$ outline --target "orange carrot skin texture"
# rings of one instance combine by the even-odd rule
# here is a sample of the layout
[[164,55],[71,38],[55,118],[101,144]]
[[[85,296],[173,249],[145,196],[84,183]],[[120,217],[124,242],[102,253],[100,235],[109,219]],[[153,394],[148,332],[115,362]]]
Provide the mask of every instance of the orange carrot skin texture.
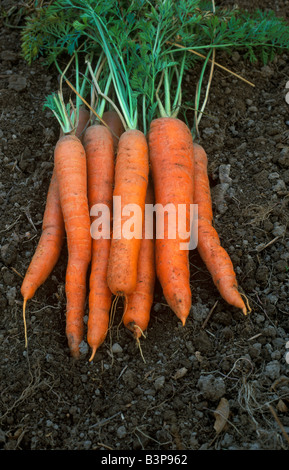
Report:
[[194,162],[195,172],[194,201],[198,206],[198,251],[212,277],[214,283],[222,296],[229,304],[241,309],[245,315],[247,313],[247,309],[241,296],[238,290],[238,285],[232,262],[226,250],[221,246],[219,237],[217,232],[212,225],[213,216],[209,180],[207,170],[207,166],[208,162],[206,153],[202,145],[194,144]]
[[[131,295],[127,296],[124,315],[123,316],[123,324],[134,334],[135,338],[140,338],[142,334],[147,328],[150,318],[150,313],[153,301],[155,281],[155,261],[154,238],[145,238],[145,225],[143,225],[143,229],[142,238],[138,262],[137,282],[135,291]],[[146,204],[154,204],[154,199],[153,186],[149,183],[147,191]]]
[[109,127],[112,132],[112,133],[114,148],[115,153],[117,150],[119,139],[121,135],[124,131],[124,128],[122,123],[116,111],[111,110],[104,112],[102,118]]
[[[178,209],[178,204],[186,204],[187,212],[185,216],[189,217],[190,204],[193,204],[193,141],[190,131],[184,122],[177,118],[156,118],[151,124],[148,137],[150,158],[155,194],[155,203],[165,206],[170,203]],[[189,314],[191,305],[190,271],[189,267],[188,250],[180,250],[180,240],[177,233],[176,239],[168,239],[168,217],[165,213],[165,222],[164,239],[160,239],[156,234],[155,250],[156,254],[156,273],[162,287],[164,295],[169,306],[184,325]]]
[[[112,206],[114,174],[114,144],[112,135],[109,129],[102,125],[93,125],[85,132],[84,139],[84,147],[86,152],[87,164],[88,186],[88,194],[89,208],[91,209],[94,205],[99,203],[104,204],[109,208],[110,214],[112,214]],[[110,238],[93,238],[92,243],[92,252],[89,299],[89,311],[87,329],[87,340],[92,350],[91,361],[96,351],[106,338],[109,324],[109,314],[111,305],[112,295],[107,283],[107,268],[110,249]],[[91,222],[95,219],[92,215]]]
[[149,168],[147,140],[142,132],[138,130],[127,130],[121,135],[118,146],[115,169],[115,179],[113,196],[120,196],[121,200],[121,214],[126,204],[135,204],[142,209],[142,218],[137,220],[134,228],[139,234],[139,238],[133,238],[129,239],[123,235],[123,229],[124,225],[131,216],[121,216],[121,235],[119,239],[112,236],[107,276],[108,286],[113,294],[126,296],[133,293],[136,287],[137,278],[138,258],[141,244],[142,224],[144,217],[145,200],[147,188]]
[[35,252],[24,278],[21,288],[21,293],[25,301],[32,298],[39,287],[44,283],[58,261],[64,240],[65,233],[61,207],[60,205],[58,184],[55,169],[52,176],[48,192],[42,226],[42,233]]
[[[28,300],[32,298],[39,286],[43,284],[51,273],[59,258],[64,241],[65,231],[64,224],[59,196],[59,190],[55,168],[54,168],[49,187],[47,197],[42,226],[42,233],[34,255],[29,266],[22,284],[21,290],[24,300]],[[79,120],[75,135],[80,136],[88,123],[90,114],[84,107],[80,107],[79,114]]]
[[66,311],[66,332],[69,348],[72,356],[76,358],[80,355],[79,346],[83,338],[83,318],[85,305],[86,291],[86,279],[87,269],[91,259],[91,247],[90,222],[87,192],[87,174],[86,157],[84,149],[80,141],[76,136],[71,135],[67,135],[59,139],[55,148],[54,157],[56,171],[59,187],[61,205],[67,237],[68,253],[68,261],[65,284],[67,304]]

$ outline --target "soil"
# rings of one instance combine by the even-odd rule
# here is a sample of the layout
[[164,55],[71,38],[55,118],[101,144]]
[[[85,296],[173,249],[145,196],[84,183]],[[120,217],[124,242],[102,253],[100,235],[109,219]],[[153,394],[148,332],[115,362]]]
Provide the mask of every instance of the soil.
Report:
[[[261,63],[251,64],[241,53],[217,54],[217,61],[254,84],[250,84],[216,66],[205,116],[201,120],[199,141],[207,149],[214,207],[214,223],[223,245],[231,256],[242,292],[246,294],[252,310],[247,317],[222,300],[196,250],[190,253],[193,304],[187,324],[183,327],[168,307],[157,283],[149,327],[139,349],[129,332],[121,324],[121,304],[117,309],[113,328],[91,364],[86,343],[80,361],[70,358],[65,335],[65,300],[64,285],[67,255],[66,246],[53,273],[29,303],[27,313],[28,349],[24,348],[24,332],[22,314],[21,282],[39,239],[46,195],[53,167],[53,151],[59,131],[55,120],[43,106],[45,96],[58,88],[55,70],[44,69],[40,59],[30,67],[21,59],[19,29],[2,24],[0,35],[0,207],[0,325],[1,389],[0,448],[4,450],[151,450],[167,452],[174,450],[289,450],[289,359],[286,363],[289,335],[289,241],[288,232],[289,210],[289,105],[286,101],[286,85],[289,79],[289,54],[282,54],[265,66]],[[288,20],[288,1],[273,2],[275,11]],[[186,77],[186,91],[194,97],[196,81],[194,72]],[[260,8],[270,7],[271,2],[261,1]],[[249,8],[251,3],[244,0],[238,4]],[[220,410],[217,421],[215,411],[219,405]]]

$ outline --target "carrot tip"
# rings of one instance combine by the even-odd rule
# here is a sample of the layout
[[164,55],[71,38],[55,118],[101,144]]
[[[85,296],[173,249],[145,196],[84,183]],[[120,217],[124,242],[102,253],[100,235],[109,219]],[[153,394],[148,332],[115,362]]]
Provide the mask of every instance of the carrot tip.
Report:
[[24,327],[25,343],[25,348],[27,348],[28,342],[27,336],[27,332],[26,315],[26,307],[27,299],[24,299],[23,304],[23,319]]
[[136,342],[138,347],[140,351],[141,356],[144,362],[145,363],[146,363],[145,359],[143,355],[143,353],[141,347],[140,339],[138,338],[136,338]]
[[71,357],[76,360],[79,360],[80,356],[81,355],[77,352],[71,352]]
[[185,316],[179,314],[178,316],[177,314],[178,319],[181,321],[183,328],[186,324],[187,316]]
[[80,355],[80,352],[78,348],[74,346],[75,347],[71,347],[71,345],[69,345],[69,349],[70,351],[71,357],[75,359],[79,359]]
[[95,355],[96,351],[96,347],[95,346],[92,350],[91,357],[90,355],[89,362],[91,362],[92,361]]
[[242,310],[244,315],[250,314],[252,310],[249,303],[248,299],[245,294],[241,293],[240,292],[241,296],[243,296],[244,297],[246,301],[247,307],[246,306],[243,302],[243,305]]

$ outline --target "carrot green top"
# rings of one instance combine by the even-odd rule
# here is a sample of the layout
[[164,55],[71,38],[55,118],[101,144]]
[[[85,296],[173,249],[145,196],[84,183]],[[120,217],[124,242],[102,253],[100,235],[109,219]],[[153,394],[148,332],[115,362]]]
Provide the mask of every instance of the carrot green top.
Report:
[[[80,80],[79,64],[77,51],[75,51],[73,56],[68,63],[64,71],[61,71],[56,61],[58,69],[61,73],[60,83],[58,92],[48,95],[44,104],[44,108],[49,108],[59,123],[64,134],[71,134],[75,133],[79,119],[79,108],[82,103],[82,98],[86,93],[88,68],[83,75],[82,80]],[[75,87],[76,93],[75,102],[70,98],[66,104],[63,95],[63,79],[66,79],[66,74],[74,59],[75,63]]]

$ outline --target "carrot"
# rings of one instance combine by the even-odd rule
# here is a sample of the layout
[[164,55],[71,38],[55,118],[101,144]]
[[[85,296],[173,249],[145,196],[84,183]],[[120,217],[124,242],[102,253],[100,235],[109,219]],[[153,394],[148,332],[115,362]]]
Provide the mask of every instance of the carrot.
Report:
[[[186,204],[186,216],[188,220],[188,211],[193,203],[193,143],[190,131],[184,122],[175,117],[162,117],[154,119],[151,123],[148,136],[150,157],[155,194],[155,203],[164,207],[170,203],[178,210],[178,204]],[[184,325],[189,314],[191,306],[190,271],[189,269],[188,250],[180,249],[181,241],[177,230],[175,239],[168,238],[168,214],[165,213],[164,239],[156,237],[155,249],[156,253],[156,273],[162,287],[164,295],[169,306]]]
[[[119,123],[119,119],[116,112],[103,113],[102,119],[110,126],[111,131],[103,125],[93,125],[85,132],[84,139],[84,147],[86,152],[87,162],[88,186],[88,198],[90,211],[95,204],[106,204],[111,215],[112,210],[114,171],[114,146],[123,130]],[[110,238],[94,238],[92,242],[92,252],[89,301],[89,312],[87,330],[87,341],[92,350],[90,361],[92,361],[96,351],[106,338],[109,324],[109,314],[112,298],[112,294],[107,284],[107,267],[110,248]],[[91,217],[92,224],[96,217]]]
[[194,203],[198,205],[198,251],[212,277],[214,283],[222,296],[229,304],[241,309],[245,315],[247,313],[247,309],[241,296],[238,290],[238,285],[232,262],[226,250],[221,246],[218,234],[212,224],[213,217],[211,196],[207,168],[207,155],[202,145],[194,144]]
[[55,148],[54,155],[55,166],[59,189],[61,205],[67,237],[68,251],[68,261],[65,284],[67,302],[66,315],[66,332],[69,348],[72,356],[77,358],[80,354],[79,347],[83,337],[83,321],[86,293],[86,277],[87,271],[91,258],[91,245],[90,222],[87,193],[87,176],[86,157],[85,152],[80,140],[76,136],[70,135],[65,135],[58,140]]
[[[143,227],[141,244],[138,261],[137,282],[135,291],[130,295],[127,296],[124,315],[123,316],[123,324],[134,334],[135,338],[139,338],[147,328],[150,318],[150,313],[153,299],[155,280],[155,263],[154,238],[145,238],[145,223]],[[147,190],[146,204],[154,204],[153,186],[149,183]]]
[[[28,268],[21,286],[21,293],[24,299],[23,306],[23,313],[24,323],[26,326],[25,317],[26,302],[33,297],[36,291],[46,280],[55,266],[59,258],[63,244],[65,235],[64,225],[61,207],[60,205],[58,184],[55,170],[54,169],[48,191],[42,226],[42,233],[37,246],[36,250]],[[24,343],[27,347],[27,336]]]
[[130,238],[124,235],[124,227],[130,216],[122,216],[120,223],[115,222],[121,230],[120,237],[112,236],[107,275],[108,285],[112,293],[118,296],[125,296],[133,293],[136,287],[137,277],[138,260],[141,242],[142,227],[149,170],[147,141],[143,133],[136,129],[128,129],[121,135],[118,146],[115,170],[115,183],[113,197],[120,196],[121,215],[123,212],[123,208],[128,204],[135,204],[140,210],[142,214],[136,214],[134,226],[134,230],[137,235]]
[[[113,234],[111,242],[107,274],[107,282],[112,293],[118,297],[129,295],[135,290],[137,279],[137,271],[142,232],[142,225],[148,180],[149,169],[147,140],[143,132],[138,129],[139,116],[138,112],[141,95],[133,90],[129,72],[126,67],[128,57],[126,47],[124,50],[119,42],[111,41],[109,30],[109,23],[95,14],[93,18],[96,33],[106,58],[110,76],[112,80],[117,98],[118,109],[115,107],[123,122],[125,130],[119,140],[115,168],[115,176],[113,196],[114,213],[113,218]],[[133,214],[133,222],[127,212],[131,203],[135,206],[131,210]],[[134,233],[128,233],[132,227],[133,223]],[[99,88],[98,84],[94,81],[95,89]],[[118,212],[119,218],[115,217]]]
[[[65,235],[65,231],[63,218],[60,201],[59,190],[55,168],[54,168],[48,191],[42,226],[42,233],[35,252],[24,278],[21,288],[21,293],[24,299],[23,306],[23,311],[24,325],[26,325],[25,315],[26,305],[27,301],[33,297],[37,289],[46,281],[56,264],[59,258],[63,244]],[[75,134],[80,137],[88,123],[89,119],[89,114],[88,110],[81,106],[79,109],[79,120]],[[59,136],[63,136],[62,129]],[[27,336],[25,342],[27,347]]]

